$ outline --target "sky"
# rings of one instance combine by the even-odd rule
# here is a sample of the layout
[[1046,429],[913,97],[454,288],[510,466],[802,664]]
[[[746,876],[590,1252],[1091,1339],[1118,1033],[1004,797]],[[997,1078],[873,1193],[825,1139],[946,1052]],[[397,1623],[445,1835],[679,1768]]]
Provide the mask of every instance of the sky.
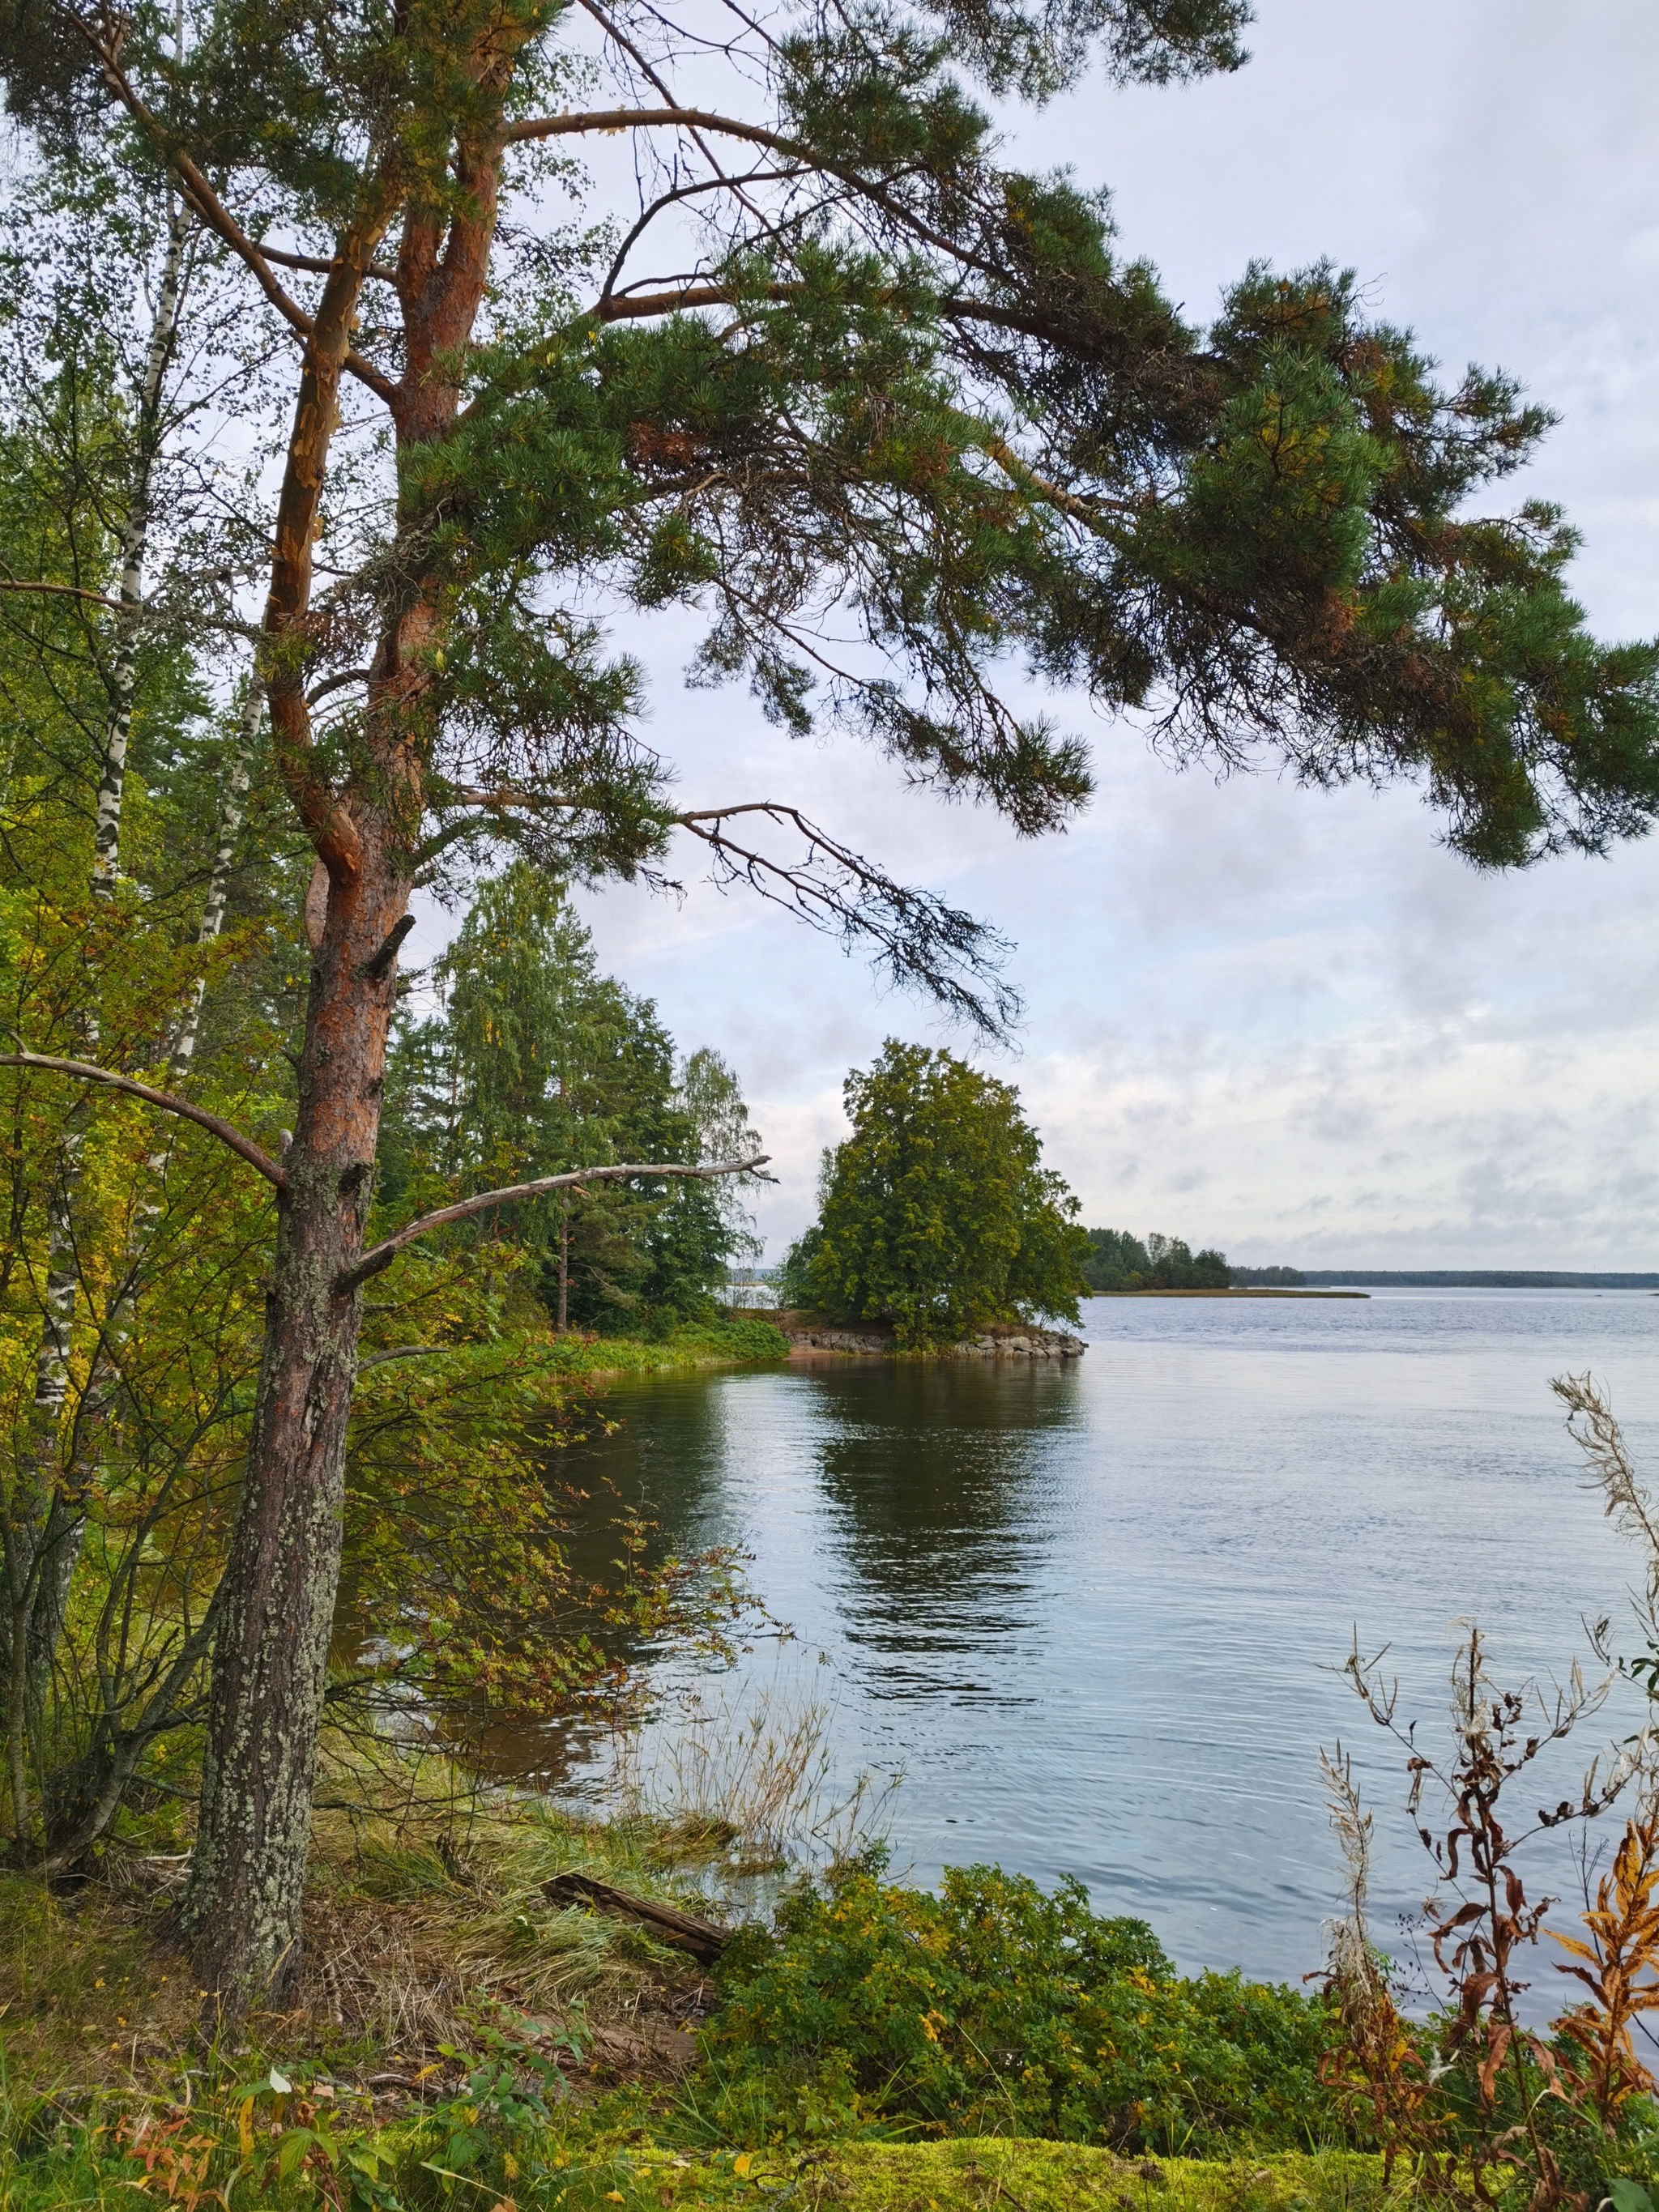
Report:
[[[605,965],[654,1001],[683,1048],[714,1045],[737,1068],[774,1164],[758,1217],[774,1261],[811,1218],[819,1149],[844,1133],[840,1085],[890,1035],[949,1045],[1012,1082],[1091,1224],[1179,1234],[1249,1265],[1659,1267],[1659,840],[1484,877],[1437,844],[1435,818],[1413,791],[1307,793],[1271,774],[1217,782],[1154,757],[1140,729],[1059,694],[1049,710],[1092,743],[1098,795],[1067,836],[1024,843],[986,813],[905,791],[895,769],[849,739],[794,743],[766,726],[746,692],[684,689],[691,630],[672,622],[619,634],[653,673],[651,740],[676,759],[687,805],[760,797],[793,799],[842,837],[993,921],[1017,945],[1009,971],[1028,1008],[1013,1053],[988,1054],[797,924],[707,884],[695,851],[682,854],[683,902],[619,887],[581,897]],[[1195,87],[1115,92],[1097,79],[1041,113],[1006,118],[1013,158],[1112,188],[1123,249],[1154,261],[1170,295],[1201,321],[1253,258],[1290,269],[1326,256],[1358,271],[1376,313],[1412,327],[1454,376],[1471,360],[1506,368],[1563,417],[1536,464],[1498,495],[1558,500],[1586,538],[1572,584],[1604,636],[1659,631],[1659,157],[1650,116],[1659,82],[1659,7],[1639,0],[1259,0],[1246,70]]]

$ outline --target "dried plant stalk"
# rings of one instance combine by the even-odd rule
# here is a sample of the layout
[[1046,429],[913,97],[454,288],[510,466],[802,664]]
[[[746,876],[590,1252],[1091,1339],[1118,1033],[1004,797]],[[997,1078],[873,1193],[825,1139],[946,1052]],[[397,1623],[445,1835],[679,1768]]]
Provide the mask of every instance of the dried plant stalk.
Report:
[[1441,2142],[1443,2130],[1428,2111],[1432,2087],[1430,2071],[1395,2004],[1368,1927],[1367,1912],[1373,1815],[1363,1807],[1348,1754],[1339,1741],[1333,1753],[1319,1753],[1332,1826],[1342,1850],[1347,1874],[1348,1911],[1332,1923],[1329,1956],[1322,1981],[1341,2021],[1341,2036],[1321,2061],[1321,2077],[1382,2151],[1385,2187],[1402,2155],[1415,2162],[1426,2195],[1439,2195],[1450,2177],[1453,2162]]
[[1639,2014],[1659,2009],[1659,1906],[1654,1903],[1655,1885],[1659,1885],[1659,1806],[1650,1802],[1640,1819],[1628,1820],[1610,1875],[1601,1877],[1595,1903],[1583,1915],[1588,1942],[1551,1929],[1551,1936],[1578,1964],[1557,1967],[1589,1989],[1593,2002],[1576,2007],[1553,2023],[1556,2032],[1578,2047],[1588,2064],[1585,2087],[1606,2130],[1613,2129],[1620,2110],[1632,2094],[1654,2093],[1655,2078],[1635,2055],[1631,2027]]

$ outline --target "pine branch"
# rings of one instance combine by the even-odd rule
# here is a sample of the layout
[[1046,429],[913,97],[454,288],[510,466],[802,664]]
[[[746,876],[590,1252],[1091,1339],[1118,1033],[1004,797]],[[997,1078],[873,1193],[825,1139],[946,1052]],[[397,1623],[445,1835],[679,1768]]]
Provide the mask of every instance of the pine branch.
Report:
[[[243,261],[274,307],[301,338],[310,338],[315,321],[283,287],[261,246],[242,229],[197,163],[179,146],[118,65],[119,46],[112,40],[104,18],[89,24],[71,9],[68,18],[94,55],[106,86],[149,138],[161,149],[178,178],[185,197],[200,219]],[[349,350],[343,366],[389,405],[396,396],[396,386],[359,354]]]
[[369,1278],[383,1271],[405,1246],[435,1229],[495,1206],[527,1200],[556,1189],[596,1182],[617,1181],[641,1177],[709,1181],[764,1167],[770,1156],[761,1154],[743,1161],[701,1167],[678,1164],[624,1164],[570,1171],[479,1194],[422,1216],[369,1250],[355,1265],[337,1275],[331,1288],[335,1297],[347,1296]]
[[577,112],[528,118],[509,125],[504,134],[507,143],[539,141],[565,135],[620,132],[625,130],[672,126],[738,138],[817,167],[827,167],[799,142],[760,125],[723,116],[713,111],[682,106],[666,106],[656,109],[619,109]]
[[182,1098],[113,1072],[74,1060],[25,1052],[0,1055],[0,1065],[36,1068],[67,1075],[132,1095],[151,1105],[190,1121],[216,1137],[261,1173],[280,1191],[287,1188],[285,1171],[252,1140],[220,1117]]
[[[1022,1012],[1018,994],[997,973],[1010,949],[1005,940],[975,917],[923,890],[899,883],[874,863],[834,838],[790,804],[757,801],[679,813],[675,821],[711,848],[721,884],[740,882],[817,929],[840,936],[844,945],[870,944],[895,983],[923,992],[991,1039],[1005,1038]],[[798,833],[806,844],[804,860],[788,863],[732,838],[726,826],[734,817],[757,814]]]

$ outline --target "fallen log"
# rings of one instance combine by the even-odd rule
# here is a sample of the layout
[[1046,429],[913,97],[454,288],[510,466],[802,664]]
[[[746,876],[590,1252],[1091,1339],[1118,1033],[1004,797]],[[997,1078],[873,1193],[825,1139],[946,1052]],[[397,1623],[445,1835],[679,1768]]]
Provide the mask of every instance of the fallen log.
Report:
[[703,1966],[714,1965],[735,1931],[579,1873],[568,1873],[554,1877],[543,1886],[543,1893],[551,1904],[566,1908],[586,1905],[641,1926],[664,1944],[684,1952]]

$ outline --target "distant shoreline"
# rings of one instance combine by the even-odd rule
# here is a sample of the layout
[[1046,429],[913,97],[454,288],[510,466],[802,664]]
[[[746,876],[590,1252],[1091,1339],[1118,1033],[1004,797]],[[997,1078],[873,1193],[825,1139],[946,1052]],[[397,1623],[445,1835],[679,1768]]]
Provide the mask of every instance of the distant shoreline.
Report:
[[1310,1286],[1331,1285],[1413,1287],[1494,1289],[1603,1289],[1659,1290],[1659,1272],[1588,1272],[1527,1270],[1344,1270],[1298,1268],[1304,1283]]
[[1236,1288],[1152,1288],[1117,1291],[1097,1291],[1087,1294],[1093,1298],[1125,1297],[1179,1297],[1237,1300],[1246,1298],[1283,1299],[1310,1298],[1364,1299],[1370,1296],[1367,1291],[1354,1289],[1243,1286]]

